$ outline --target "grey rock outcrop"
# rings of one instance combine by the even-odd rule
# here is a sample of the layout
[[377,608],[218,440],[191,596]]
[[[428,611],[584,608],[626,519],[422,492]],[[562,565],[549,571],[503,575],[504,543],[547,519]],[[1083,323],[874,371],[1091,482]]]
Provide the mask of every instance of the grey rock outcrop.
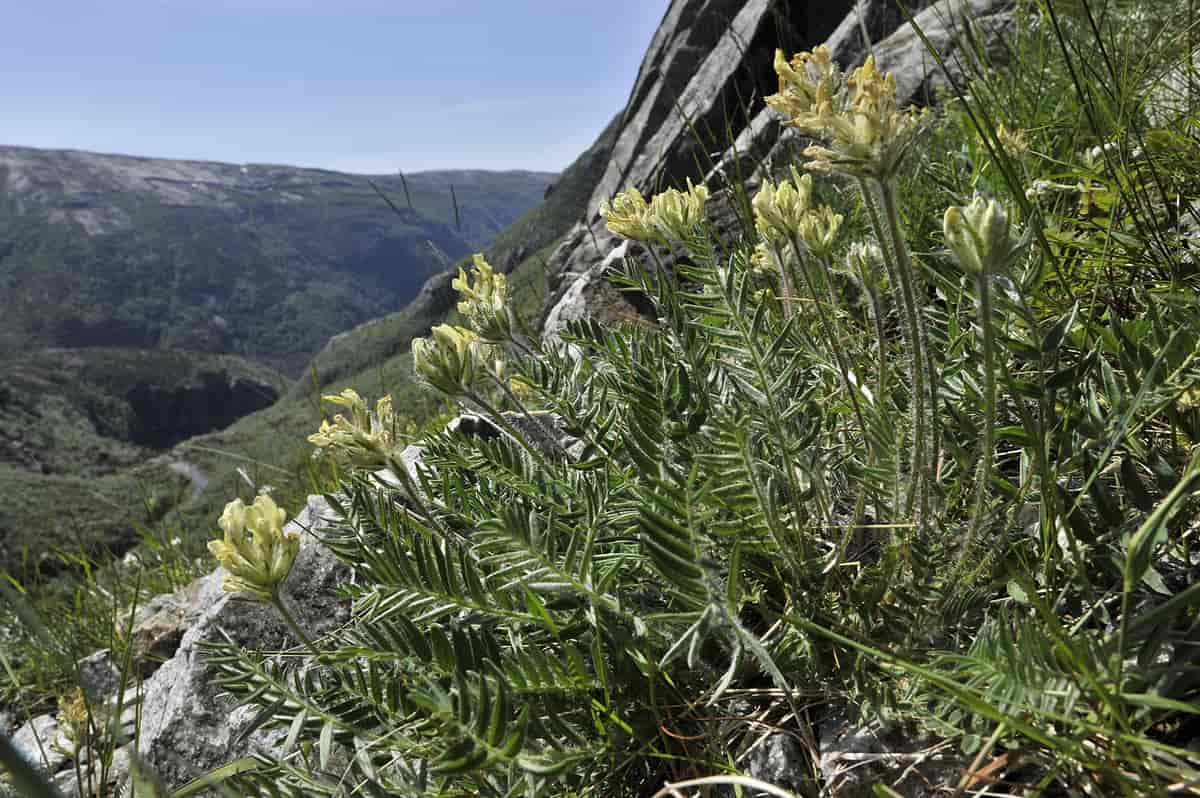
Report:
[[773,54],[776,46],[795,48],[824,40],[843,18],[850,4],[845,0],[817,3],[781,0],[673,0],[642,62],[604,171],[587,204],[587,216],[567,236],[550,258],[548,275],[555,303],[575,279],[604,258],[618,242],[605,228],[598,214],[599,202],[632,185],[647,192],[657,187],[682,184],[687,176],[701,180],[716,153],[723,152],[731,130],[738,131],[748,123],[748,102],[774,90]]
[[[723,3],[677,0],[670,7],[643,63],[604,176],[589,199],[589,215],[566,236],[548,262],[551,292],[543,313],[544,332],[549,338],[560,332],[563,319],[589,316],[604,322],[622,319],[613,306],[627,310],[612,298],[621,295],[604,279],[619,257],[613,254],[623,241],[607,231],[598,212],[599,204],[625,188],[636,187],[648,196],[661,188],[703,178],[715,190],[739,181],[751,185],[772,165],[796,161],[802,143],[771,110],[762,107],[762,97],[778,89],[772,61],[776,47],[789,52],[828,42],[835,60],[845,68],[854,67],[873,51],[881,70],[894,72],[900,102],[928,101],[947,80],[894,0],[794,4],[756,0]],[[986,44],[996,44],[1011,30],[1011,0],[941,0],[909,4],[917,13],[916,22],[947,63],[951,77],[961,80],[969,65],[969,50],[960,44],[963,19],[970,19]],[[717,37],[706,40],[702,20],[708,17],[729,19],[729,23]]]
[[[222,693],[201,651],[202,644],[229,639],[248,648],[270,652],[297,645],[273,608],[245,601],[222,590],[223,568],[201,579],[193,592],[196,619],[185,631],[175,653],[144,683],[138,752],[168,786],[174,788],[204,772],[248,753],[254,745],[269,744],[271,738],[253,737],[243,746],[238,743],[239,734],[254,715],[235,711],[236,701]],[[348,607],[335,591],[348,577],[348,569],[310,534],[329,525],[334,515],[321,497],[311,497],[307,508],[291,523],[303,530],[303,546],[282,592],[299,625],[313,638],[322,635],[348,619]]]
[[618,241],[597,267],[588,270],[571,283],[547,315],[542,327],[542,334],[545,339],[557,338],[570,322],[591,318],[610,324],[636,315],[636,311],[625,297],[620,294],[604,277],[626,256],[632,254],[630,241]]
[[[133,638],[133,670],[123,692],[117,747],[107,765],[91,773],[95,752],[86,746],[77,752],[54,714],[32,717],[12,737],[19,752],[68,796],[116,795],[127,777],[135,744],[137,757],[172,790],[201,774],[255,751],[268,751],[278,747],[284,735],[276,730],[258,730],[241,739],[258,712],[253,707],[241,706],[221,690],[202,650],[204,644],[228,641],[267,654],[299,645],[275,609],[223,591],[226,570],[220,568],[173,593],[153,597],[138,613]],[[337,519],[325,499],[312,495],[304,509],[288,526],[301,533],[301,549],[283,589],[283,598],[300,626],[315,640],[349,619],[349,607],[337,590],[350,579],[349,569],[318,541],[317,534]],[[109,651],[102,650],[79,662],[82,681],[102,718],[115,715],[121,674]]]

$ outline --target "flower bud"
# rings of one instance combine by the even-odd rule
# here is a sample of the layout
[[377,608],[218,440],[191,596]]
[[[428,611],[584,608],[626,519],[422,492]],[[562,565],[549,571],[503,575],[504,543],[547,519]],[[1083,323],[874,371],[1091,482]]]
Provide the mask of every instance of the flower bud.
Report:
[[433,386],[451,396],[462,394],[469,389],[475,380],[482,356],[479,336],[471,330],[460,327],[444,324],[433,327],[430,338],[414,340],[412,346],[415,372]]
[[962,268],[975,275],[995,273],[1006,265],[1011,251],[1010,228],[1006,213],[1000,203],[977,195],[968,206],[950,206],[944,214],[943,229],[945,241]]
[[789,242],[799,231],[802,219],[810,208],[812,191],[812,175],[801,175],[793,169],[791,180],[782,181],[777,184],[765,181],[752,201],[756,228],[764,240],[781,247]]
[[704,185],[694,186],[689,178],[687,182],[688,188],[686,192],[671,188],[653,197],[650,203],[648,218],[650,222],[663,237],[683,241],[691,237],[697,225],[704,220],[704,206],[708,196],[708,190]]
[[832,209],[827,206],[820,206],[811,210],[801,218],[798,233],[799,238],[811,255],[822,259],[830,257],[839,230],[844,219],[842,215],[834,213]]

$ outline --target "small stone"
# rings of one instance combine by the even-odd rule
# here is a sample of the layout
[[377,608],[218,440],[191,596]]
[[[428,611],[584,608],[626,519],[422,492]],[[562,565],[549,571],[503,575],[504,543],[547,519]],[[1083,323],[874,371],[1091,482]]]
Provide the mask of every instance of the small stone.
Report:
[[813,787],[811,758],[792,735],[785,733],[772,733],[748,753],[744,770],[747,776],[800,795],[813,794]]
[[[130,746],[115,750],[106,772],[98,772],[93,776],[89,767],[85,765],[78,768],[70,767],[57,774],[52,780],[54,784],[66,798],[99,798],[121,794],[120,790],[128,777],[130,766]],[[102,774],[104,783],[99,784]],[[82,776],[82,789],[79,777]]]
[[68,759],[67,752],[71,750],[71,744],[66,738],[55,716],[48,714],[33,718],[24,724],[15,734],[12,739],[13,744],[19,754],[40,772],[51,775],[61,769]]
[[80,685],[91,701],[100,702],[117,693],[121,683],[121,672],[114,659],[110,649],[103,649],[79,661],[78,670]]

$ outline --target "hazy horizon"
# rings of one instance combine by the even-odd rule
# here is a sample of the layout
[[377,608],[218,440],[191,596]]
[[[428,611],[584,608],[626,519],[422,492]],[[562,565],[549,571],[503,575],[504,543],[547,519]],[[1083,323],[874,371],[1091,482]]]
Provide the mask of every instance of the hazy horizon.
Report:
[[576,2],[452,0],[438,4],[352,0],[334,7],[316,0],[129,0],[112,5],[80,1],[57,6],[16,8],[5,11],[11,35],[0,53],[0,70],[12,77],[0,86],[6,120],[0,144],[154,158],[295,166],[364,174],[472,169],[559,172],[587,147],[625,103],[645,49],[668,3],[619,0],[602,8]]
[[[44,147],[21,143],[13,143],[0,140],[0,148],[29,149],[50,152],[78,152],[107,157],[149,160],[164,160],[195,163],[211,163],[233,166],[287,167],[377,177],[395,176],[398,170],[374,172],[362,172],[329,168],[298,163],[288,163],[276,161],[232,161],[209,158],[201,158],[148,155],[130,152],[121,152],[73,147]],[[410,177],[420,175],[453,172],[469,172],[476,171],[494,173],[508,172],[558,175],[564,170],[516,167],[434,167],[427,169],[404,170],[404,174]]]

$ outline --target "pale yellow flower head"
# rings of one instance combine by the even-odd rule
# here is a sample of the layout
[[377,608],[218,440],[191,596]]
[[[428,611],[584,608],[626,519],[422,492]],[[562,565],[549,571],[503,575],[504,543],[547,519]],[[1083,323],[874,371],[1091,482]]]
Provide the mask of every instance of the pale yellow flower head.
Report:
[[650,221],[650,207],[640,192],[634,187],[614,196],[611,202],[605,201],[601,203],[599,212],[606,221],[606,226],[609,231],[628,239],[645,242],[657,241],[662,237]]
[[1031,149],[1028,133],[1022,129],[1012,129],[1001,123],[996,126],[996,136],[1002,146],[1012,154],[1019,157],[1028,154]]
[[778,183],[764,182],[752,201],[756,228],[766,242],[780,247],[785,245],[799,232],[801,221],[811,206],[812,190],[812,179],[810,175],[800,175],[793,167],[791,180],[785,180]]
[[349,419],[338,413],[332,421],[323,420],[317,433],[309,436],[308,440],[316,446],[329,451],[337,460],[359,468],[376,468],[387,464],[389,457],[399,445],[397,419],[394,412],[390,395],[386,395],[377,401],[374,413],[368,411],[366,401],[352,389],[346,389],[340,394],[323,396],[324,401],[347,408],[351,411]]
[[271,496],[259,495],[249,507],[238,498],[227,504],[218,522],[224,533],[223,539],[209,541],[208,549],[229,573],[223,583],[223,589],[229,592],[244,592],[263,602],[276,600],[280,586],[289,573],[300,546],[300,535],[295,529],[285,531],[286,512],[277,506]]
[[663,237],[683,241],[688,240],[693,234],[697,225],[704,220],[704,206],[709,194],[707,188],[702,184],[695,187],[689,177],[686,193],[672,188],[654,196],[650,202],[648,220]]
[[[57,718],[64,735],[69,741],[77,746],[86,744],[90,735],[89,713],[89,707],[82,688],[76,687],[70,698],[59,696],[58,701],[59,712]],[[99,713],[102,709],[100,705],[95,705],[94,710]],[[57,748],[57,739],[51,745]],[[101,721],[107,718],[96,718]],[[61,751],[68,754],[72,751]]]
[[815,257],[825,259],[831,256],[834,244],[844,218],[827,206],[820,206],[807,212],[800,221],[798,237],[810,254]]
[[1013,244],[1006,212],[999,202],[976,195],[968,206],[950,206],[944,214],[943,229],[945,242],[964,270],[975,275],[996,273],[1005,267],[1012,253]]
[[443,324],[433,327],[429,338],[414,340],[412,346],[415,372],[430,384],[449,395],[454,396],[468,391],[479,373],[485,368],[483,345],[475,331],[456,326]]
[[895,174],[920,125],[923,113],[911,108],[901,110],[896,102],[894,77],[878,72],[872,55],[848,77],[831,61],[828,48],[823,45],[810,52],[796,54],[789,63],[777,50],[775,68],[780,80],[779,92],[766,98],[767,104],[785,116],[790,124],[820,143],[807,148],[804,153],[813,159],[805,168],[886,180]]
[[483,338],[492,341],[502,341],[507,339],[511,330],[511,320],[507,304],[507,287],[505,275],[494,270],[481,253],[476,253],[473,257],[474,266],[470,278],[460,266],[457,277],[452,281],[452,287],[459,292],[460,299],[456,308]]

